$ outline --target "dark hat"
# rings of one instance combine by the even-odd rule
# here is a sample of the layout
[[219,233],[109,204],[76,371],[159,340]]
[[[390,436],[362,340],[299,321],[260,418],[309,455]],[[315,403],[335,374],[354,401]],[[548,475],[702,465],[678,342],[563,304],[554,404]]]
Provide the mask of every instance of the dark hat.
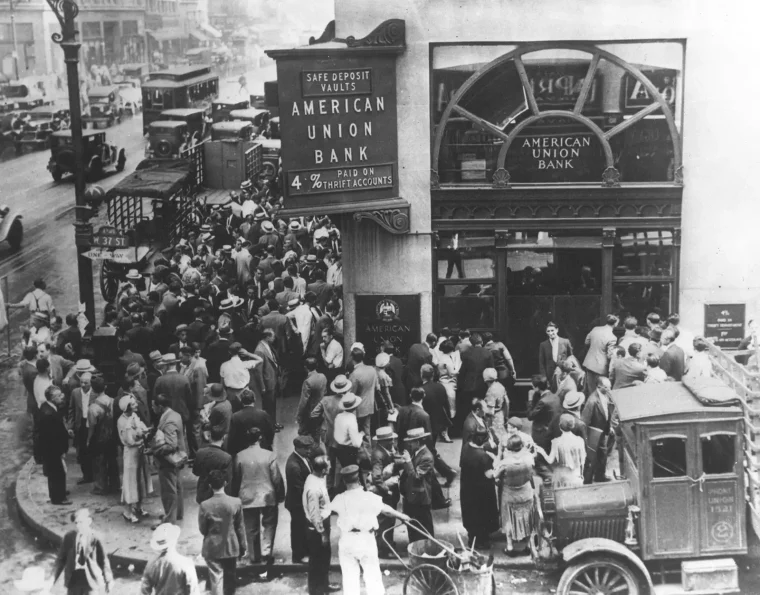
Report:
[[135,377],[141,374],[141,368],[140,364],[136,362],[132,362],[127,366],[126,371],[126,376]]
[[315,443],[314,439],[310,436],[306,435],[307,436],[297,436],[293,441],[293,446],[300,448],[309,448],[313,447]]
[[358,475],[359,471],[359,469],[358,465],[349,465],[344,467],[343,467],[340,472],[341,475],[344,476]]

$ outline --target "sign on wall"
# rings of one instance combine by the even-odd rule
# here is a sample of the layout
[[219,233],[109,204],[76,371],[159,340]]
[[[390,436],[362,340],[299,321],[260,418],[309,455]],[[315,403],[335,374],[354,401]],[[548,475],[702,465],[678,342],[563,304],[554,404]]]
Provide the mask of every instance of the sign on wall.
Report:
[[398,196],[398,176],[395,55],[343,55],[329,58],[300,57],[296,59],[277,59],[285,197],[290,207],[307,206],[389,198]]
[[[636,79],[630,74],[625,73],[622,88],[622,100],[623,110],[626,115],[632,114],[653,103],[654,99],[641,82]],[[674,69],[646,67],[641,71],[656,88],[668,105],[675,111],[677,89],[678,71]]]
[[373,361],[383,342],[390,341],[396,347],[396,354],[400,357],[404,357],[411,345],[420,342],[420,295],[356,295],[356,340],[363,343],[368,357]]
[[736,349],[744,337],[746,304],[705,304],[705,319],[704,334],[705,338],[713,340],[714,344],[723,349]]

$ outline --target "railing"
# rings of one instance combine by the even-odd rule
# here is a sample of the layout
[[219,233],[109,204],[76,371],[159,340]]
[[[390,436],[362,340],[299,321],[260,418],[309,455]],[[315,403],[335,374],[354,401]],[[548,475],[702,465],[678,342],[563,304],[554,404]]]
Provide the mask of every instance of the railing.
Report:
[[245,179],[255,181],[262,169],[263,165],[263,152],[262,145],[257,143],[245,152],[244,160],[245,174]]
[[191,173],[193,185],[191,190],[195,190],[199,187],[202,186],[205,180],[204,168],[205,164],[204,156],[203,143],[199,143],[184,150],[179,153],[180,158],[191,160]]
[[760,451],[760,373],[755,372],[737,362],[734,358],[737,353],[726,353],[713,344],[709,344],[708,350],[715,375],[720,378],[735,391],[741,402],[744,419],[744,463],[747,491],[747,500],[750,511],[750,520],[756,535],[760,538],[760,467],[757,456]]

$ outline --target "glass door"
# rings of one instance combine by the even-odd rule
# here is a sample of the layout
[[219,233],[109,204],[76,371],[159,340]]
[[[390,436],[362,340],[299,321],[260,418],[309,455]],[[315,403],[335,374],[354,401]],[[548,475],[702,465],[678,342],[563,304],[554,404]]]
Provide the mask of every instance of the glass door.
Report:
[[559,328],[559,336],[570,340],[575,355],[581,362],[587,333],[600,319],[602,304],[602,244],[601,231],[513,231],[509,234],[505,248],[506,306],[503,313],[503,340],[513,357],[518,378],[527,378],[539,372],[539,345],[546,340],[546,324],[553,321]]

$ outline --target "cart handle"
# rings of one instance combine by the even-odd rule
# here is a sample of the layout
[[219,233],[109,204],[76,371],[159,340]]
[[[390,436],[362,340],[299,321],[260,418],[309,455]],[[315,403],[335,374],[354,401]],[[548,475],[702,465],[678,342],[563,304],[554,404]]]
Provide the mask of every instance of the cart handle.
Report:
[[393,553],[407,570],[412,570],[399,555],[395,548],[392,548],[387,538],[387,533],[404,524],[414,529],[431,541],[443,549],[447,553],[454,556],[461,561],[465,560],[463,555],[457,554],[455,550],[447,546],[430,535],[422,524],[416,519],[410,519],[410,521],[406,521],[400,520],[386,530],[382,532],[381,536],[386,545]]
[[385,530],[381,534],[382,539],[389,550],[393,552],[394,556],[400,561],[407,571],[411,570],[410,566],[405,563],[394,547],[392,547],[387,538],[387,533],[394,531],[398,527],[406,523],[399,519],[396,523]]

